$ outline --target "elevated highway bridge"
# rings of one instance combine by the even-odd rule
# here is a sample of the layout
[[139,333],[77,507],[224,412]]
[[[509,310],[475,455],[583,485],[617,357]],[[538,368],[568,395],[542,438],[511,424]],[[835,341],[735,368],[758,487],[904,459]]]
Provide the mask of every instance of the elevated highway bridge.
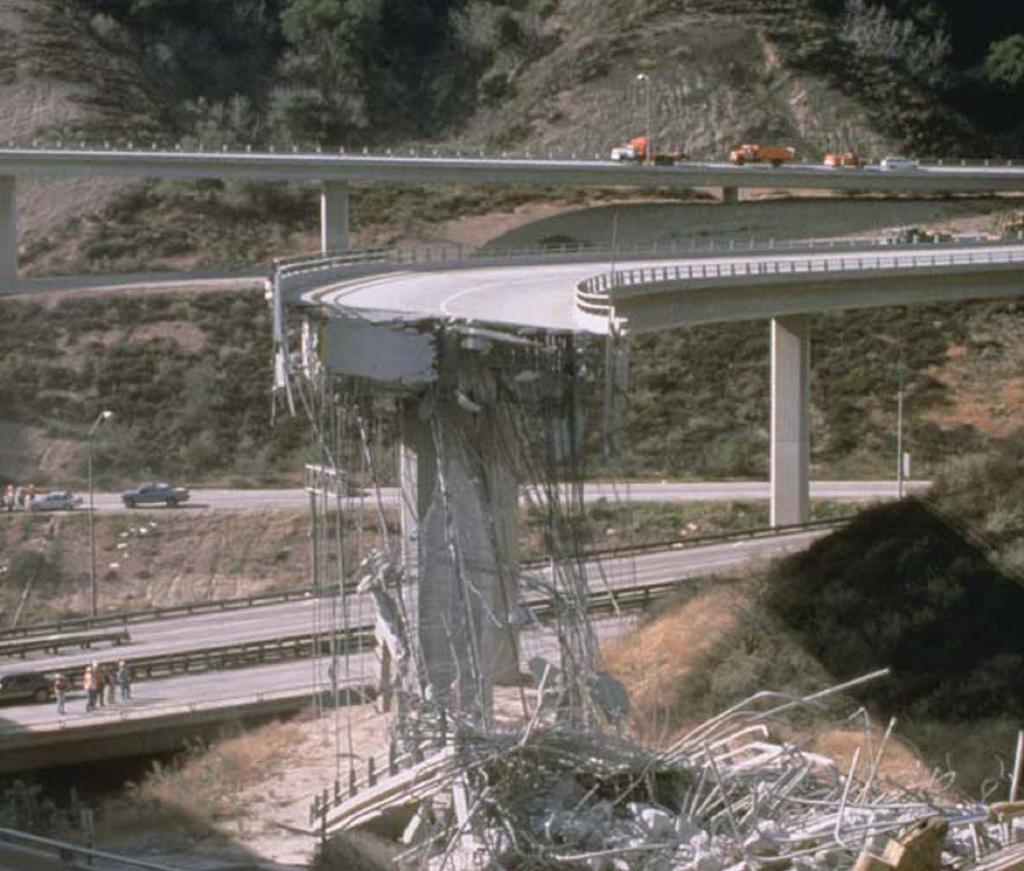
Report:
[[56,147],[0,147],[0,287],[17,279],[17,184],[20,179],[57,179],[90,176],[106,177],[314,182],[321,183],[321,253],[347,249],[350,211],[348,185],[352,183],[459,184],[676,190],[699,188],[721,188],[726,199],[735,200],[742,189],[827,190],[867,193],[955,194],[1014,193],[1024,190],[1024,165],[1010,161],[923,165],[917,169],[885,170],[876,165],[857,169],[837,169],[810,163],[736,166],[722,161],[689,161],[666,167],[616,163],[602,158],[507,156],[462,153],[442,154],[430,149],[406,149],[374,154],[335,150],[281,152],[250,150],[203,151],[152,147],[78,147],[63,145]]

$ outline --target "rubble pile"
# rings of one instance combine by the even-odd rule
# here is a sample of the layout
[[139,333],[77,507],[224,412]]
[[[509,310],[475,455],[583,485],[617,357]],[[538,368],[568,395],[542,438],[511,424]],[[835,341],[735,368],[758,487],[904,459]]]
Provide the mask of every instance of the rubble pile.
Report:
[[647,750],[627,740],[552,720],[504,733],[462,725],[444,751],[446,759],[406,831],[402,867],[441,869],[483,868],[520,869],[569,868],[715,871],[757,867],[836,868],[875,871],[935,868],[1019,868],[1024,860],[1024,801],[986,805],[960,801],[926,772],[920,784],[894,786],[878,774],[893,728],[872,748],[870,723],[865,719],[865,759],[857,750],[844,770],[832,759],[771,737],[780,717],[841,688],[834,688],[809,699],[787,699],[763,692],[696,728],[665,751]]

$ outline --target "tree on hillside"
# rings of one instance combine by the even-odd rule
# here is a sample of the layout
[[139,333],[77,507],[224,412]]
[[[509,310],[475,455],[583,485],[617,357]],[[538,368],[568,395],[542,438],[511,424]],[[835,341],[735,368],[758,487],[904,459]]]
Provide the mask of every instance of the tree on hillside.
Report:
[[467,64],[453,21],[467,0],[288,0],[281,14],[282,31],[290,47],[281,66],[286,84],[278,92],[277,106],[299,138],[338,142],[355,134],[362,139],[378,137],[381,130],[415,136],[429,135],[439,117],[451,114],[451,102],[457,102],[467,90],[463,78],[472,75],[473,64]]
[[1004,39],[996,41],[991,44],[984,63],[985,76],[992,83],[1010,90],[1021,90],[1024,86],[1024,34],[1014,34]]

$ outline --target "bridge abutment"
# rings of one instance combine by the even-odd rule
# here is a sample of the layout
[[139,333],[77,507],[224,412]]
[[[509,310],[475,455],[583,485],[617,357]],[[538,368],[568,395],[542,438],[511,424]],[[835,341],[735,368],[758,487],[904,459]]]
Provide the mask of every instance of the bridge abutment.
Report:
[[16,181],[15,176],[0,176],[0,281],[13,281],[17,279],[18,267]]
[[321,194],[321,253],[326,254],[330,252],[341,251],[348,248],[349,225],[349,213],[350,209],[348,185],[344,182],[332,182],[323,182]]
[[810,396],[810,352],[809,319],[805,314],[771,319],[771,398],[770,523],[774,526],[806,522],[809,516]]

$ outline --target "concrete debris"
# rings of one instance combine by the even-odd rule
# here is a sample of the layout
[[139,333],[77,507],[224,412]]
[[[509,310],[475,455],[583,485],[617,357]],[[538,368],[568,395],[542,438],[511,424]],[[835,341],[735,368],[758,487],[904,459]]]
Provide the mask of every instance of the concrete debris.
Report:
[[[862,764],[857,751],[848,767],[796,745],[772,739],[781,717],[861,681],[853,681],[800,700],[762,692],[699,726],[665,750],[650,750],[630,741],[559,720],[556,702],[539,721],[506,732],[467,721],[455,723],[442,757],[445,765],[432,764],[430,783],[413,778],[423,799],[415,804],[416,837],[408,839],[398,866],[446,871],[470,868],[512,869],[569,867],[606,871],[734,871],[748,868],[839,869],[861,871],[937,871],[941,868],[1024,868],[1024,802],[969,803],[937,791],[892,785],[877,774],[892,729]],[[360,818],[373,816],[364,796]]]

